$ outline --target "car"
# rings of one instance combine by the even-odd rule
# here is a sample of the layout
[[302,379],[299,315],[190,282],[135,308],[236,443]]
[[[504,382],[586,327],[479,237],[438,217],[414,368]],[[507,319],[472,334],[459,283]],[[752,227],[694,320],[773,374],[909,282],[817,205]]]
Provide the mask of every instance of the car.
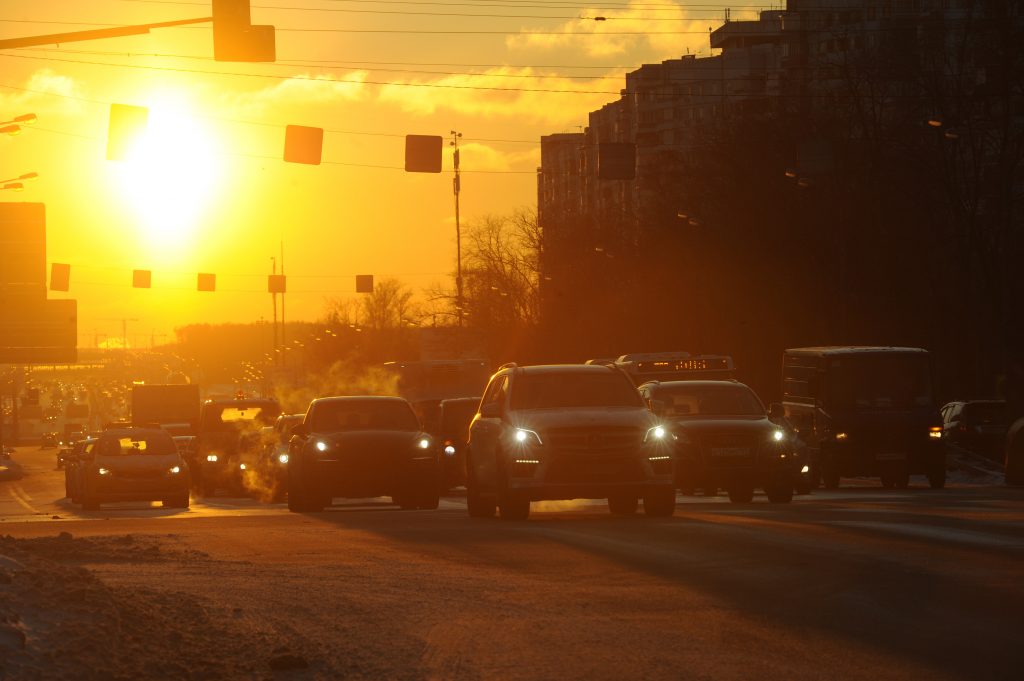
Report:
[[480,403],[481,397],[465,397],[441,400],[439,409],[437,435],[442,444],[443,480],[443,489],[465,485],[465,451],[467,444],[469,427]]
[[275,502],[283,501],[287,494],[287,468],[290,457],[289,450],[289,442],[292,436],[292,429],[303,422],[305,414],[280,414],[272,426],[265,427],[262,433],[263,445],[252,476],[251,485],[256,487],[262,498]]
[[81,468],[88,460],[88,456],[95,441],[96,437],[88,437],[80,440],[70,447],[65,456],[63,466],[65,481],[65,496],[73,503],[80,503],[80,488]]
[[746,384],[733,380],[692,380],[655,382],[642,385],[639,391],[655,413],[671,423],[670,429],[675,437],[676,483],[680,488],[725,488],[733,503],[750,503],[756,488],[762,488],[772,503],[789,503],[800,482],[800,468],[794,441],[785,428],[771,420],[761,400]]
[[40,448],[43,449],[48,449],[57,448],[59,439],[58,433],[50,431],[42,434]]
[[1009,415],[1006,400],[973,400],[951,402],[941,407],[943,440],[948,443],[997,461],[1001,456],[1009,425]]
[[159,429],[127,428],[104,431],[97,438],[86,440],[76,456],[74,483],[69,492],[78,498],[84,510],[97,510],[103,503],[123,501],[161,501],[166,508],[189,508],[189,470],[168,432]]
[[10,447],[3,444],[0,448],[0,480],[16,480],[22,478],[24,473],[21,465],[11,458],[15,451]]
[[256,464],[261,452],[262,428],[272,425],[282,410],[276,400],[268,398],[240,398],[242,399],[208,400],[202,405],[199,429],[194,442],[187,450],[195,489],[205,496],[213,496],[219,488],[238,495],[245,493],[245,475],[247,470]]
[[436,509],[439,504],[440,476],[440,452],[435,439],[424,431],[409,402],[401,397],[376,396],[319,397],[310,403],[302,423],[293,427],[289,449],[288,474],[288,509],[293,512],[320,511],[336,497],[361,498],[388,496],[403,509]]
[[534,500],[607,499],[609,510],[615,515],[633,515],[642,501],[647,516],[668,517],[675,512],[675,497],[671,437],[662,421],[649,411],[628,376],[615,366],[571,364],[520,366],[507,363],[492,376],[469,428],[466,487],[468,514],[474,518],[493,517],[497,511],[504,520],[526,520]]

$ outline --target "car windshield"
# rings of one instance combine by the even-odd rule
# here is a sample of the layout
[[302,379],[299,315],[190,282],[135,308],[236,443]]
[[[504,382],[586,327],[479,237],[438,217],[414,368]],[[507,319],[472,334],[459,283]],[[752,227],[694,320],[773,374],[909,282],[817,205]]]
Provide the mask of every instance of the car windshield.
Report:
[[96,449],[99,454],[105,456],[159,455],[174,454],[177,450],[173,440],[169,435],[163,434],[163,436],[155,435],[127,435],[103,439],[96,445]]
[[727,384],[717,385],[697,384],[659,389],[655,395],[655,399],[662,404],[661,416],[669,417],[718,416],[765,416],[765,409],[756,394],[748,387],[743,384]]
[[407,402],[394,400],[340,400],[318,404],[314,410],[311,431],[323,433],[368,430],[416,431],[420,430],[419,421]]
[[515,410],[533,409],[605,407],[636,407],[644,405],[636,389],[626,376],[618,372],[602,371],[598,372],[562,372],[524,373],[516,377],[510,407]]
[[1009,414],[1005,402],[975,402],[965,404],[963,410],[963,419],[975,424],[994,425],[1009,425]]
[[477,410],[480,401],[478,397],[471,400],[464,400],[445,402],[442,406],[441,431],[443,436],[457,435],[464,436]]
[[933,403],[931,374],[928,356],[921,354],[886,354],[843,357],[830,359],[824,379],[824,401],[826,408],[859,410],[874,409],[906,409],[914,407],[930,407]]

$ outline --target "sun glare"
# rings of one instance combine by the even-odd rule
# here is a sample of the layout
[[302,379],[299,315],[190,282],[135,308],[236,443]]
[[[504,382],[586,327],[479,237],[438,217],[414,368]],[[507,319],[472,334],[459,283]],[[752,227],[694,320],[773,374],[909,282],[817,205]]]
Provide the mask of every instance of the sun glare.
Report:
[[154,248],[177,250],[191,244],[204,211],[213,197],[221,176],[220,158],[215,139],[211,132],[179,102],[160,101],[149,105],[149,118],[145,133],[134,143],[127,160],[118,163],[119,184],[147,243]]

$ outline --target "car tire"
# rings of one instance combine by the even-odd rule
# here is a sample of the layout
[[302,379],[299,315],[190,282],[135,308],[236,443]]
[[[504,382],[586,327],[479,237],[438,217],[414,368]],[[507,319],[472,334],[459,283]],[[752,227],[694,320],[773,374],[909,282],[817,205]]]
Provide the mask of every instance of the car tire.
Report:
[[188,509],[190,502],[189,496],[186,492],[186,494],[164,499],[162,503],[164,507],[168,508],[183,509]]
[[470,518],[494,518],[496,511],[496,505],[493,498],[485,496],[481,491],[478,483],[469,457],[467,456],[466,464],[467,468],[466,490],[467,506],[467,511]]
[[733,484],[728,487],[728,495],[731,503],[749,503],[753,500],[754,492],[753,486],[748,484]]
[[649,517],[669,517],[674,514],[676,506],[676,500],[675,489],[670,487],[649,490],[644,496],[643,501],[645,515]]
[[638,509],[639,505],[639,500],[637,496],[621,495],[609,497],[607,501],[609,510],[613,515],[628,516],[634,515]]
[[783,504],[791,503],[794,493],[794,487],[790,484],[786,484],[778,483],[767,486],[764,491],[770,503]]

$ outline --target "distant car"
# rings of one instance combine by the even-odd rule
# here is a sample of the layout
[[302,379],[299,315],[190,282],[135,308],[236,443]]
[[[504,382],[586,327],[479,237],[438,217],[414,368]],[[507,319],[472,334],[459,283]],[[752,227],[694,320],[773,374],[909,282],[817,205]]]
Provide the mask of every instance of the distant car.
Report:
[[467,446],[469,427],[477,411],[481,397],[465,397],[441,400],[439,408],[437,435],[442,445],[443,488],[448,489],[465,484],[465,451]]
[[733,503],[746,503],[752,500],[755,488],[762,488],[772,503],[789,503],[799,482],[800,468],[793,441],[786,429],[770,419],[762,402],[748,386],[735,380],[669,381],[642,385],[639,392],[649,400],[654,411],[672,422],[671,429],[676,438],[677,484],[681,487],[705,486],[726,488]]
[[648,410],[632,382],[623,371],[607,366],[576,364],[526,366],[504,365],[492,376],[469,429],[469,447],[467,455],[467,509],[470,517],[493,517],[496,509],[505,520],[525,520],[529,516],[532,500],[607,499],[609,511],[617,515],[633,515],[641,498],[647,516],[668,517],[675,511],[671,438],[662,420]]
[[65,481],[65,496],[73,503],[80,503],[80,488],[81,470],[88,461],[88,457],[92,447],[95,443],[95,437],[82,439],[68,449],[63,461],[63,466]]
[[974,400],[949,402],[940,409],[943,420],[943,440],[948,443],[952,443],[977,454],[996,460],[1000,459],[1009,426],[1009,414],[1005,400]]
[[303,422],[305,414],[283,414],[278,416],[273,426],[264,428],[262,437],[263,443],[261,453],[255,466],[255,476],[262,499],[276,502],[283,501],[287,495],[289,452],[289,442],[292,436],[292,429]]
[[440,468],[439,449],[434,438],[425,432],[407,400],[397,397],[348,396],[318,398],[311,402],[302,423],[292,429],[288,466],[288,508],[294,512],[321,511],[335,497],[361,498],[387,496],[404,509],[437,508],[439,501]]
[[51,449],[57,447],[59,439],[57,432],[47,432],[42,435],[40,447],[42,449]]
[[196,439],[188,451],[194,486],[205,496],[213,496],[217,489],[224,489],[233,494],[245,493],[245,474],[248,468],[256,464],[261,452],[262,428],[272,425],[281,412],[280,406],[276,400],[267,398],[245,398],[230,400],[209,400],[202,405],[200,425]]
[[77,497],[85,510],[97,510],[102,503],[122,501],[161,501],[166,508],[189,508],[189,474],[188,467],[168,433],[158,429],[126,428],[104,431],[94,440],[87,440],[76,456],[73,486],[68,491],[73,499]]

